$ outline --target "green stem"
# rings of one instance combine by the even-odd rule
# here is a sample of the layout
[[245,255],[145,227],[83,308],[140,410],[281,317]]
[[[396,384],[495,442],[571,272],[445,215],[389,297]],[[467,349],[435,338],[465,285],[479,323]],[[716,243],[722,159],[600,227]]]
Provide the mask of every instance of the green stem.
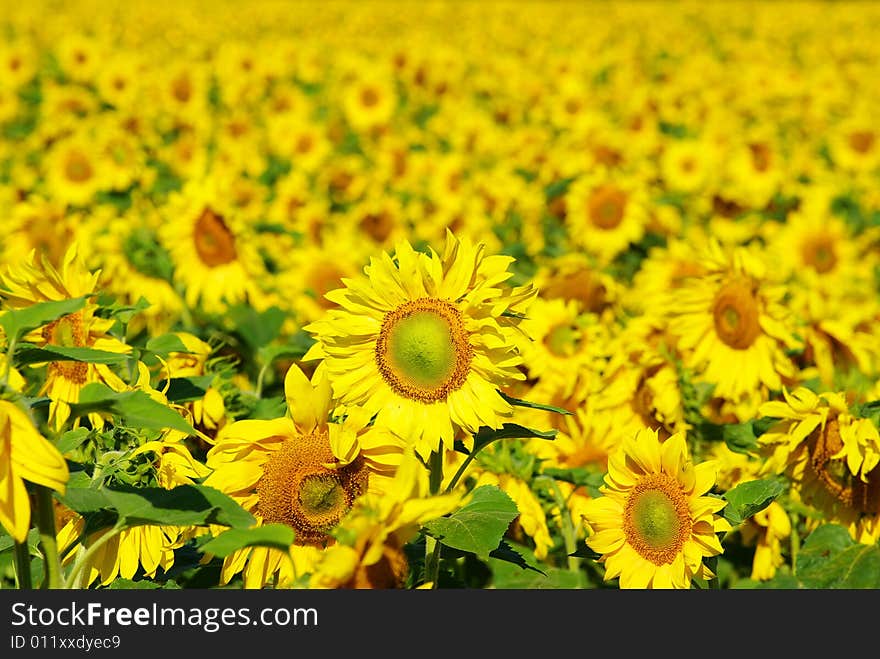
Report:
[[790,558],[792,574],[796,576],[797,574],[797,561],[800,545],[800,538],[797,527],[798,521],[796,515],[792,513],[790,541],[790,548],[791,556]]
[[425,581],[431,583],[431,589],[438,589],[441,545],[436,539],[430,536],[426,536],[426,551],[425,574]]
[[579,558],[571,555],[577,551],[577,544],[574,528],[565,498],[559,488],[555,479],[547,477],[541,477],[547,480],[556,505],[559,507],[562,524],[562,533],[567,555],[568,569],[573,572],[579,572],[581,566]]
[[30,562],[30,553],[27,539],[22,543],[16,542],[14,546],[15,570],[17,584],[17,588],[24,590],[30,590],[33,588],[31,579]]
[[476,455],[477,451],[474,451],[467,456],[452,478],[449,484],[443,492],[449,494],[457,484]]
[[[441,550],[441,544],[434,538],[427,536],[426,541],[425,579],[432,584],[432,588],[436,589],[438,585]],[[438,494],[442,485],[443,473],[443,459],[444,455],[442,445],[438,451],[434,451],[429,458],[429,488],[432,495]]]
[[119,526],[114,526],[88,547],[85,551],[78,554],[73,567],[65,582],[65,588],[69,589],[83,587],[78,578],[94,554],[107,542],[123,531],[123,527]]
[[57,589],[62,587],[60,558],[58,552],[55,521],[55,516],[52,493],[50,489],[41,485],[36,485],[35,490],[37,509],[37,526],[39,530],[40,545],[43,556],[45,572],[45,577],[42,588]]
[[439,493],[442,484],[443,472],[443,459],[444,455],[442,445],[439,451],[432,452],[429,460],[429,488],[432,495]]

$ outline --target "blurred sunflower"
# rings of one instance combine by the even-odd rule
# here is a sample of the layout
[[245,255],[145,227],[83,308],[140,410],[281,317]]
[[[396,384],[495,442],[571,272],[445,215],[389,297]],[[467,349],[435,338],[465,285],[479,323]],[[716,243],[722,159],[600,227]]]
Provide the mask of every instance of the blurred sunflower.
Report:
[[218,182],[213,179],[189,182],[183,190],[175,194],[160,212],[163,216],[172,219],[160,228],[160,240],[170,254],[174,264],[174,279],[182,286],[185,302],[191,307],[201,306],[208,313],[219,313],[235,303],[255,300],[259,296],[258,277],[263,273],[264,267],[248,226],[242,223],[234,209],[231,200],[218,189]]
[[760,415],[776,421],[758,440],[766,458],[763,473],[786,474],[793,482],[804,502],[815,507],[827,522],[846,526],[855,541],[872,544],[880,538],[880,440],[877,428],[872,420],[854,414],[843,395],[835,392],[816,394],[803,386],[791,392],[783,388],[783,400],[766,401],[760,408]]
[[701,380],[714,385],[713,396],[729,403],[730,410],[740,420],[750,418],[771,390],[777,390],[796,379],[796,369],[787,351],[803,348],[802,341],[795,336],[790,311],[783,301],[787,290],[768,277],[768,265],[762,252],[755,249],[739,248],[726,251],[714,241],[699,262],[704,274],[686,278],[678,289],[668,295],[669,332],[676,338],[676,344],[686,366],[695,370]]
[[381,424],[414,444],[422,458],[442,445],[452,449],[457,429],[475,433],[482,425],[497,429],[514,411],[497,388],[525,377],[516,369],[522,360],[517,348],[521,312],[537,292],[530,286],[508,288],[502,284],[512,275],[507,269],[512,257],[484,255],[484,247],[448,234],[444,255],[418,253],[406,242],[399,243],[393,256],[385,253],[364,268],[365,277],[344,281],[345,287],[328,293],[326,297],[341,307],[305,327],[317,340],[304,359],[324,358],[333,386],[333,392],[343,405],[362,405]]
[[[27,334],[23,339],[38,346],[55,345],[70,347],[86,347],[109,352],[128,353],[132,348],[109,334],[115,322],[113,318],[102,318],[96,315],[98,307],[93,300],[97,292],[100,271],[90,272],[84,262],[77,243],[73,243],[68,249],[58,269],[44,258],[39,260],[33,251],[22,264],[7,267],[0,280],[7,290],[0,289],[0,297],[7,308],[20,309],[41,302],[62,300],[88,296],[85,307],[60,318]],[[54,430],[60,430],[68,420],[71,412],[70,404],[78,402],[81,389],[91,382],[102,382],[116,390],[123,390],[126,385],[106,364],[75,361],[55,361],[49,363],[45,379],[38,393],[50,397],[49,421]],[[103,421],[98,414],[88,414],[93,426],[103,427]]]
[[638,242],[644,235],[647,216],[644,184],[635,176],[611,175],[606,169],[598,169],[593,173],[584,176],[572,183],[565,196],[565,221],[570,241],[597,258],[602,266],[607,264],[632,244]]
[[714,463],[706,462],[695,465],[691,462],[684,433],[676,433],[662,443],[654,430],[644,430],[627,440],[610,456],[604,485],[600,489],[602,496],[585,503],[583,515],[590,532],[585,544],[601,555],[600,561],[605,567],[604,580],[619,578],[620,588],[689,588],[694,578],[709,579],[714,576],[702,559],[724,553],[716,533],[730,531],[730,524],[716,513],[727,503],[722,499],[705,495],[715,483]]

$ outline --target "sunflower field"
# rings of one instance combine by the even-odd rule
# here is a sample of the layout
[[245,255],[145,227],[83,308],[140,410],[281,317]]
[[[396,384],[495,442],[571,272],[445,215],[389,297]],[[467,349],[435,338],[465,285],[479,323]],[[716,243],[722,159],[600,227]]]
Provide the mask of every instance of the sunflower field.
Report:
[[880,5],[860,2],[726,2],[348,1],[10,2],[0,4],[0,587],[26,589],[815,589],[880,587],[880,195]]

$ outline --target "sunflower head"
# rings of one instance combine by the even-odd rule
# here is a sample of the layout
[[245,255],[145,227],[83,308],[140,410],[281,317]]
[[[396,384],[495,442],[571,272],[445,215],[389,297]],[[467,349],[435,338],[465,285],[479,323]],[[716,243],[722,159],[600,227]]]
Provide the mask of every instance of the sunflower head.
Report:
[[537,292],[532,287],[510,288],[503,284],[513,274],[507,271],[509,257],[484,255],[484,247],[449,233],[444,254],[416,252],[407,242],[399,243],[394,253],[371,259],[363,278],[342,280],[346,287],[329,292],[326,297],[339,306],[305,328],[316,335],[317,342],[305,359],[323,358],[333,383],[334,394],[344,406],[361,406],[376,416],[376,423],[416,444],[424,456],[442,443],[451,446],[456,429],[474,432],[481,426],[498,427],[513,411],[497,389],[524,377],[517,367],[522,361],[519,347],[521,312]]
[[623,444],[609,456],[608,472],[602,490],[603,496],[586,504],[583,516],[592,533],[585,542],[600,555],[606,567],[605,580],[620,577],[620,588],[688,588],[694,577],[705,578],[713,576],[703,563],[703,558],[719,554],[723,551],[716,533],[730,530],[729,524],[716,514],[725,504],[724,500],[705,495],[715,483],[714,465],[710,462],[695,465],[691,462],[684,434],[678,432],[661,443],[656,430],[643,430]]

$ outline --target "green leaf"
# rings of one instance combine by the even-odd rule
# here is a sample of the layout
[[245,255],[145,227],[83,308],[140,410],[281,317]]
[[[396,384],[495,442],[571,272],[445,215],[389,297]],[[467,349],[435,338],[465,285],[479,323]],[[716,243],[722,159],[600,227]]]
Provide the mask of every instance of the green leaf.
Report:
[[7,311],[0,316],[0,325],[4,329],[9,340],[15,339],[32,330],[43,326],[57,319],[80,310],[85,304],[87,295],[65,300],[37,303],[26,308]]
[[503,399],[512,405],[548,411],[566,415],[572,415],[572,412],[563,408],[558,407],[546,404],[538,403],[512,397],[499,390],[499,393]]
[[575,552],[568,555],[572,557],[581,558],[592,560],[597,560],[602,556],[590,548],[589,546],[582,542],[578,546]]
[[540,472],[545,475],[560,481],[568,482],[580,487],[586,487],[590,489],[591,495],[596,496],[600,496],[599,489],[604,483],[604,473],[585,467],[578,467],[574,468],[545,468]]
[[138,581],[129,580],[121,577],[117,577],[108,585],[108,589],[113,590],[155,590],[163,588],[161,584],[147,579],[143,579]]
[[276,345],[263,345],[258,351],[259,361],[264,364],[268,364],[279,358],[285,358],[298,359],[305,355],[315,342],[314,338],[304,332],[300,331],[293,335],[286,344]]
[[262,312],[256,311],[253,307],[245,305],[237,305],[229,310],[229,315],[235,326],[235,330],[254,352],[261,347],[268,344],[278,336],[286,316],[283,310],[275,306],[269,308]]
[[101,317],[117,319],[121,323],[129,323],[134,316],[147,309],[151,306],[148,300],[141,295],[134,305],[119,303],[114,303],[102,306],[98,313]]
[[576,177],[566,177],[553,182],[546,186],[544,190],[546,199],[550,201],[565,194],[569,187]]
[[171,402],[180,403],[203,399],[214,378],[213,374],[203,376],[197,376],[178,378],[173,378],[169,381],[165,380],[160,381],[157,388],[161,391],[165,391],[166,398]]
[[94,349],[86,347],[74,347],[51,345],[47,345],[41,348],[28,345],[23,345],[16,353],[16,362],[20,365],[59,361],[71,361],[92,363],[109,364],[125,363],[130,356],[126,353],[119,353]]
[[783,492],[785,488],[782,482],[776,479],[751,480],[740,484],[725,493],[723,497],[728,503],[723,510],[724,517],[729,521],[732,526],[738,526],[747,519],[764,509]]
[[[40,540],[38,528],[31,528],[26,539],[30,555],[35,556],[42,556],[39,547]],[[0,526],[0,553],[12,550],[15,545],[14,539],[6,533],[2,526]]]
[[214,524],[236,528],[248,528],[257,522],[254,517],[229,496],[213,488],[201,485],[180,485],[171,489],[159,488],[68,488],[64,495],[56,494],[59,500],[74,511],[84,515],[108,512],[92,530],[115,524],[128,528],[141,525],[200,526]]
[[[474,445],[472,453],[475,453],[495,441],[505,439],[523,439],[534,438],[550,440],[554,440],[558,432],[554,429],[543,431],[525,427],[518,424],[506,423],[499,429],[492,429],[488,427],[481,427],[474,436]],[[455,449],[460,452],[469,453],[462,442],[456,442]]]
[[470,502],[451,515],[427,522],[423,527],[426,533],[435,538],[444,545],[473,553],[486,561],[491,552],[497,549],[510,524],[518,514],[518,509],[512,499],[502,490],[495,486],[484,485],[472,491]]
[[59,440],[57,446],[59,452],[63,455],[78,448],[90,436],[90,429],[80,427],[74,430],[68,431],[63,434]]
[[280,396],[275,397],[268,397],[259,399],[247,417],[249,419],[265,420],[278,418],[284,416],[287,410],[286,399]]
[[174,334],[169,333],[154,337],[148,340],[145,347],[149,351],[159,355],[166,356],[172,353],[190,353],[192,352],[183,342],[179,337]]
[[224,558],[236,551],[244,548],[257,546],[275,548],[287,552],[294,540],[294,531],[286,525],[276,523],[248,529],[232,528],[220,534],[207,542],[200,548],[206,554]]
[[530,564],[526,560],[522,555],[514,549],[507,542],[502,541],[499,546],[489,554],[489,558],[510,563],[519,567],[524,570],[532,570],[546,576],[545,572]]
[[731,587],[731,589],[757,589],[761,590],[768,589],[775,589],[790,590],[799,588],[800,585],[797,578],[793,575],[788,573],[778,572],[773,578],[765,581],[754,580],[749,578],[737,580]]
[[735,424],[728,424],[722,427],[721,434],[723,439],[731,451],[747,455],[756,452],[758,445],[757,439],[752,421],[743,423]]
[[492,587],[496,589],[538,590],[545,589],[580,589],[584,585],[579,574],[571,571],[554,567],[548,568],[546,574],[529,571],[521,570],[508,563],[493,558],[488,561],[493,574]]
[[171,428],[191,435],[195,435],[195,430],[180,414],[163,404],[154,400],[147,394],[140,390],[121,392],[116,392],[101,383],[90,383],[81,390],[79,402],[71,406],[71,415],[81,416],[94,412],[108,412],[122,418],[127,425],[140,428],[162,430]]
[[804,588],[817,589],[873,589],[880,588],[880,548],[876,545],[867,545],[854,542],[846,528],[832,524],[824,524],[812,532],[806,539],[797,556],[796,567],[797,576]]

